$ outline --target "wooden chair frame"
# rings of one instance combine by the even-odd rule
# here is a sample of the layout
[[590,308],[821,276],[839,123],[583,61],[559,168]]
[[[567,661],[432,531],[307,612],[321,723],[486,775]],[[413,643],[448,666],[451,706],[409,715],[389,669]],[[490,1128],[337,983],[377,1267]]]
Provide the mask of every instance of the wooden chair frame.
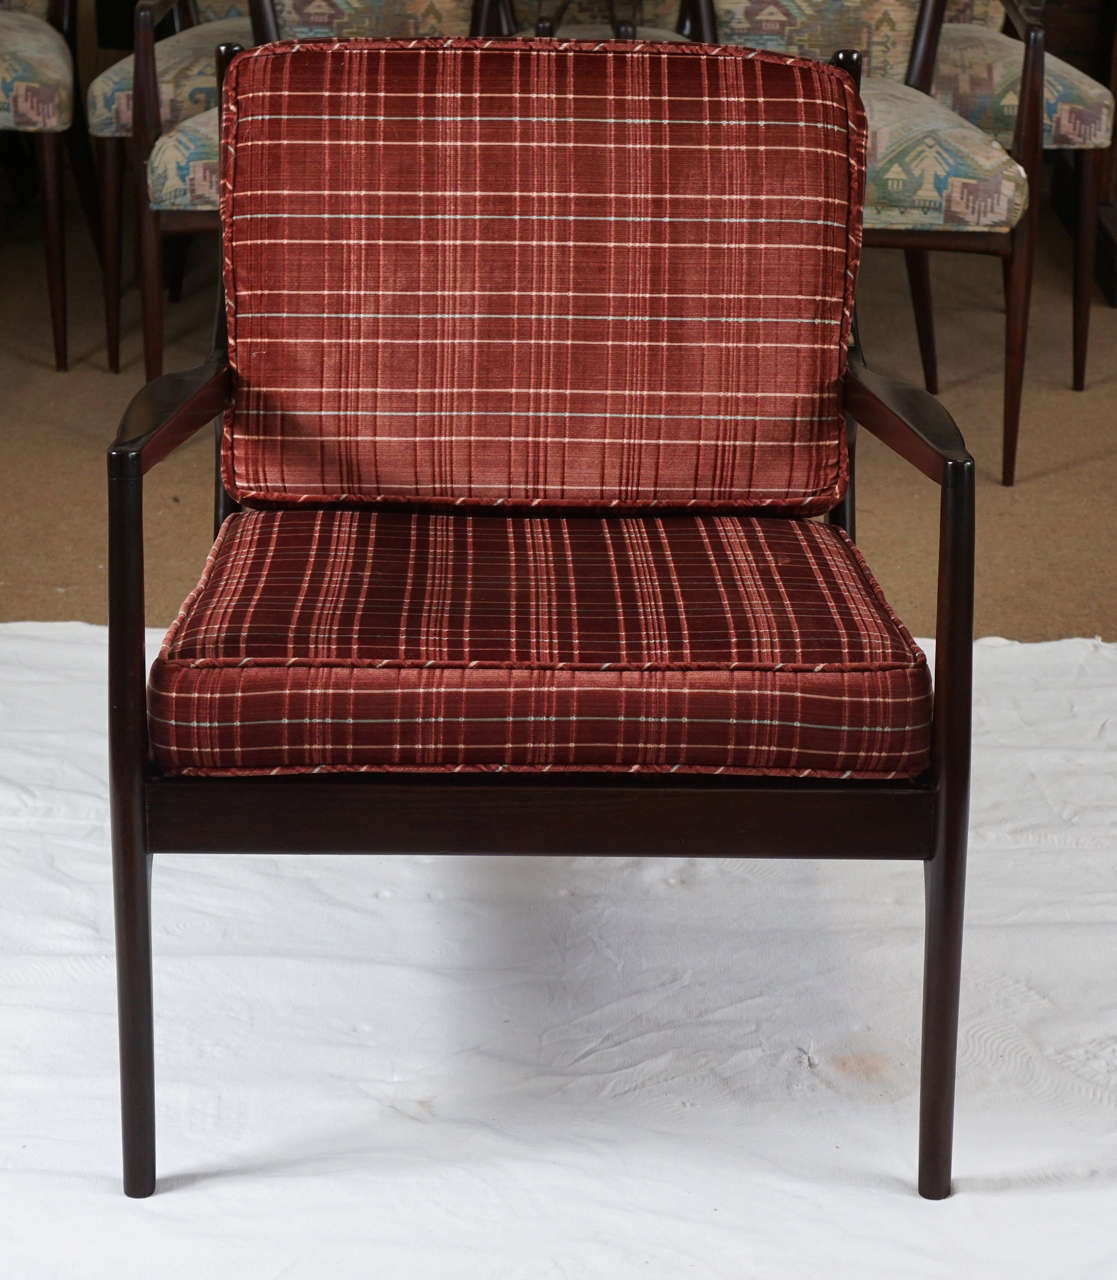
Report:
[[[974,536],[974,463],[952,418],[929,393],[871,373],[854,346],[843,390],[852,450],[854,423],[871,432],[940,487],[939,565],[931,765],[925,774],[911,781],[834,781],[682,775],[635,778],[630,775],[338,774],[264,778],[168,776],[152,760],[148,739],[144,629],[143,476],[230,405],[235,380],[226,358],[223,314],[220,310],[214,351],[205,366],[154,380],[133,399],[109,453],[109,742],[125,1193],[142,1198],[156,1187],[151,912],[152,859],[159,853],[329,852],[836,858],[905,859],[924,863],[926,914],[918,1190],[928,1199],[948,1196],[950,1185],[970,763]],[[828,519],[854,534],[853,478],[848,493]],[[215,486],[215,528],[236,508],[217,471]],[[838,55],[837,63],[856,74],[857,55]]]
[[[109,456],[110,745],[125,1193],[148,1196],[155,1187],[154,1082],[150,892],[153,857],[159,853],[345,852],[854,858],[922,860],[925,870],[926,918],[918,1191],[930,1199],[949,1195],[969,782],[974,510],[974,465],[952,420],[928,394],[852,365],[846,384],[847,413],[941,487],[932,768],[911,782],[835,782],[697,777],[645,780],[588,775],[577,778],[425,774],[256,778],[175,777],[162,773],[149,757],[147,727],[142,524],[143,474],[222,411],[230,396],[233,376],[219,353],[208,364],[187,374],[166,376],[145,388],[130,406]],[[231,505],[219,493],[218,518]],[[851,518],[848,500],[835,521]]]

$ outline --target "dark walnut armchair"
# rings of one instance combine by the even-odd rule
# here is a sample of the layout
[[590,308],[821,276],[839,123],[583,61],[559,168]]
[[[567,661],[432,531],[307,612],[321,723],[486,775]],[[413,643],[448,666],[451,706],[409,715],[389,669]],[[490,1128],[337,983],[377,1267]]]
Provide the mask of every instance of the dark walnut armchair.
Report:
[[[150,892],[153,856],[166,852],[333,851],[898,858],[924,864],[927,909],[919,1189],[928,1198],[949,1194],[969,772],[974,467],[955,425],[931,395],[870,373],[850,340],[864,176],[864,119],[851,77],[840,69],[737,49],[461,39],[289,44],[239,55],[225,80],[222,209],[227,326],[208,365],[153,381],[134,401],[109,452],[111,789],[126,1193],[145,1197],[155,1188]],[[941,488],[936,678],[855,549],[848,421],[872,432]],[[149,677],[144,658],[142,476],[220,414],[217,542]]]

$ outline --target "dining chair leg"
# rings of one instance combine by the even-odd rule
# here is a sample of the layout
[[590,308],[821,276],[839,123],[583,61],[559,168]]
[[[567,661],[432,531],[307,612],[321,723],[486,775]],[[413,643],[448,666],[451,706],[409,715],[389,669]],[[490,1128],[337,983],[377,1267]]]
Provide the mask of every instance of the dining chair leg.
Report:
[[1077,390],[1084,390],[1096,245],[1098,212],[1097,151],[1092,148],[1076,151],[1077,183],[1077,210],[1074,247],[1073,387]]
[[40,199],[43,214],[47,275],[56,370],[63,371],[68,368],[64,213],[62,195],[62,133],[35,133],[36,153]]
[[938,394],[937,357],[935,341],[929,261],[929,251],[920,249],[909,249],[904,251],[905,262],[914,312],[920,352],[926,389],[933,394]]
[[141,293],[145,371],[146,379],[150,382],[161,375],[163,359],[163,263],[162,238],[158,212],[149,208],[146,192],[141,181],[138,204]]
[[111,372],[120,373],[120,319],[123,175],[126,140],[121,137],[97,137],[94,142],[96,153],[100,200],[101,244],[104,309],[108,365]]
[[183,290],[189,241],[189,235],[173,235],[168,238],[164,251],[167,289],[170,302],[175,303],[181,301]]
[[942,1199],[950,1195],[960,988],[965,868],[965,824],[955,838],[961,847],[940,851],[925,866],[925,888],[926,910],[920,1104],[919,1195],[929,1199]]
[[151,857],[143,848],[138,825],[124,822],[132,830],[114,832],[114,873],[121,1105],[123,1146],[124,1190],[127,1196],[142,1198],[153,1194],[155,1179],[154,1064],[150,893]]
[[1026,215],[1011,233],[1010,252],[1004,266],[1005,300],[1006,313],[1002,482],[1006,486],[1014,485],[1026,349],[1034,252],[1034,220]]

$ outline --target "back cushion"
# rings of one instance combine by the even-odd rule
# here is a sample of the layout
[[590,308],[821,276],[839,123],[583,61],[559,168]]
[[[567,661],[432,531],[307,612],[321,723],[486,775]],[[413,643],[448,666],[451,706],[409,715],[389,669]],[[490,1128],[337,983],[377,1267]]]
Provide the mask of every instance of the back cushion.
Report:
[[862,111],[847,79],[827,66],[733,49],[515,41],[427,41],[266,46],[237,58],[226,81],[222,207],[231,360],[238,378],[223,443],[226,487],[240,500],[281,503],[378,502],[753,509],[809,513],[831,508],[845,490],[846,456],[840,394],[860,237],[864,136]]

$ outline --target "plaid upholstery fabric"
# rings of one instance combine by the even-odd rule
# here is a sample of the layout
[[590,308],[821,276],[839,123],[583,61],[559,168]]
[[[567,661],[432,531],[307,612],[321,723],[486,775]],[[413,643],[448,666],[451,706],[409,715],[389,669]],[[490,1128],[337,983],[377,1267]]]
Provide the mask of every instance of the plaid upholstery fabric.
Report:
[[862,560],[843,533],[814,521],[703,515],[615,517],[290,509],[238,513],[225,522],[200,583],[168,635],[150,681],[151,737],[158,763],[173,771],[556,769],[723,772],[877,777],[918,774],[929,759],[930,680],[923,656],[886,605]]
[[847,78],[827,66],[740,49],[523,41],[425,41],[271,46],[241,55],[227,80],[222,191],[230,349],[238,385],[223,444],[226,485],[238,498],[283,503],[435,501],[480,505],[748,508],[808,513],[832,507],[845,488],[846,453],[839,397],[859,243],[865,122]]

